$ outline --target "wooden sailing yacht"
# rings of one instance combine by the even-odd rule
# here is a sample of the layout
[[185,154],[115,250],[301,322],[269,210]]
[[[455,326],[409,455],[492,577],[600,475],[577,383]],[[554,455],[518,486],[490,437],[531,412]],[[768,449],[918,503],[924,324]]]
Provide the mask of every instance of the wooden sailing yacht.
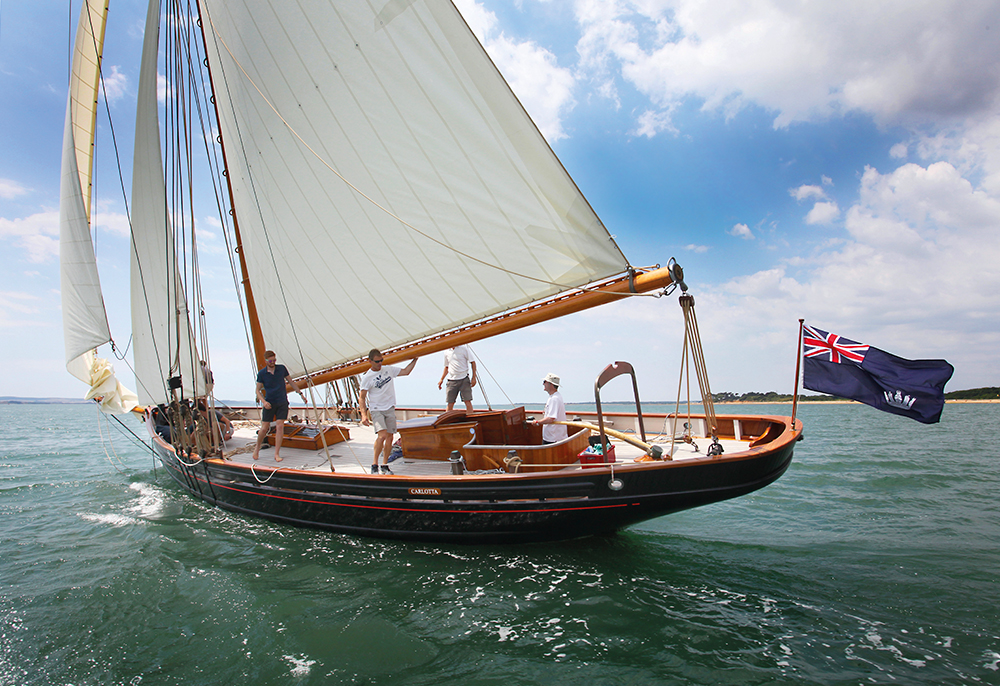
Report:
[[[596,382],[597,428],[576,424],[565,441],[544,447],[524,409],[417,417],[401,428],[403,457],[392,476],[367,474],[372,439],[362,427],[324,427],[313,432],[314,444],[269,467],[220,451],[192,402],[209,394],[198,361],[208,356],[194,232],[193,147],[203,137],[222,219],[233,236],[255,360],[262,367],[264,347],[275,350],[296,378],[311,387],[365,371],[367,350],[381,348],[388,363],[424,355],[636,294],[669,291],[683,282],[679,266],[640,268],[630,264],[536,128],[450,0],[337,1],[201,0],[194,9],[188,2],[149,0],[138,100],[132,198],[132,334],[138,401],[159,408],[172,424],[171,443],[157,434],[152,413],[147,421],[153,448],[173,478],[191,494],[226,509],[279,521],[349,533],[423,540],[486,541],[553,540],[610,531],[656,516],[744,494],[775,481],[789,465],[802,425],[784,417],[716,416],[712,408],[689,295],[682,296],[689,344],[707,405],[704,416],[644,415],[611,417],[600,412],[599,388],[631,366],[612,364]],[[63,196],[76,206],[76,236],[90,238],[78,199],[89,193],[76,156],[66,153]],[[162,128],[155,93],[160,40],[170,100]],[[74,328],[85,310],[99,325],[104,313],[91,305],[100,294],[94,268],[89,306],[63,305]],[[99,64],[100,42],[91,29],[76,58]],[[102,333],[66,346],[68,361],[108,339]],[[67,116],[67,137],[77,140],[88,133],[71,106]],[[662,422],[664,443],[647,440],[644,421]],[[84,9],[81,22],[92,26],[104,0]],[[594,433],[603,455],[593,458]]]

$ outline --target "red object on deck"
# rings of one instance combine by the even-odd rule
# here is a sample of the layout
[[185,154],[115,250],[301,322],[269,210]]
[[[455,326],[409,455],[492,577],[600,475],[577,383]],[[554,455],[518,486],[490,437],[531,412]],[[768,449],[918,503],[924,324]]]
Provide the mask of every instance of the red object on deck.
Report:
[[605,454],[595,452],[585,451],[578,454],[579,459],[586,469],[588,465],[595,465],[616,462],[615,451],[614,445],[609,444]]

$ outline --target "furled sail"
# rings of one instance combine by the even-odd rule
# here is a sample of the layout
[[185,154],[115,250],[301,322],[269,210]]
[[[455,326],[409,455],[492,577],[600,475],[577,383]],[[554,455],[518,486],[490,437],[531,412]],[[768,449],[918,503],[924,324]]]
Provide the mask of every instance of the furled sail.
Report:
[[91,190],[92,159],[100,65],[107,8],[103,0],[84,3],[76,36],[64,132],[60,190],[60,265],[62,305],[67,371],[92,386],[86,398],[100,400],[103,411],[126,412],[135,407],[135,396],[118,382],[110,364],[94,355],[94,349],[111,340],[90,229],[89,215]]
[[211,72],[229,161],[229,176],[264,339],[294,374],[319,370],[360,356],[372,347],[389,348],[622,272],[628,262],[506,84],[450,0],[301,0],[291,3],[262,0],[201,1]]
[[180,377],[184,394],[188,397],[205,394],[205,382],[201,373],[194,341],[171,228],[168,222],[168,211],[161,154],[159,121],[157,109],[157,55],[159,32],[159,0],[150,0],[144,37],[138,94],[133,169],[132,207],[131,310],[133,334],[133,354],[139,399],[145,403],[160,403],[169,397],[168,378]]

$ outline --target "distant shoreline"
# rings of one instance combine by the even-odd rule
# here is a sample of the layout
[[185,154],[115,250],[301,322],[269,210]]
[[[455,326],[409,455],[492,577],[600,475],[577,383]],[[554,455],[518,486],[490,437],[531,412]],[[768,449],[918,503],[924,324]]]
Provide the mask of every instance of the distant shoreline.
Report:
[[[786,401],[736,401],[716,402],[715,405],[754,405],[765,404],[769,405],[776,404],[793,404],[791,399]],[[946,404],[957,403],[972,403],[995,404],[1000,403],[1000,399],[945,399]],[[804,401],[800,400],[800,404],[818,405],[841,404],[863,404],[856,401],[848,400],[812,401]]]

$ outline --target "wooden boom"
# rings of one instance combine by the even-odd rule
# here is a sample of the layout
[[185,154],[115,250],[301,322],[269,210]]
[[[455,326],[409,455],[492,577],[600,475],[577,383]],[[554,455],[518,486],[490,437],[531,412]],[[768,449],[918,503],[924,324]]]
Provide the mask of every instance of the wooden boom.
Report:
[[[504,333],[608,303],[628,296],[631,287],[638,294],[669,286],[673,281],[667,266],[646,272],[636,273],[633,279],[626,275],[591,290],[573,290],[549,300],[543,301],[469,325],[383,352],[385,365],[423,356]],[[370,368],[367,359],[363,358],[308,376],[300,377],[297,381],[313,384],[322,384],[365,372]]]

